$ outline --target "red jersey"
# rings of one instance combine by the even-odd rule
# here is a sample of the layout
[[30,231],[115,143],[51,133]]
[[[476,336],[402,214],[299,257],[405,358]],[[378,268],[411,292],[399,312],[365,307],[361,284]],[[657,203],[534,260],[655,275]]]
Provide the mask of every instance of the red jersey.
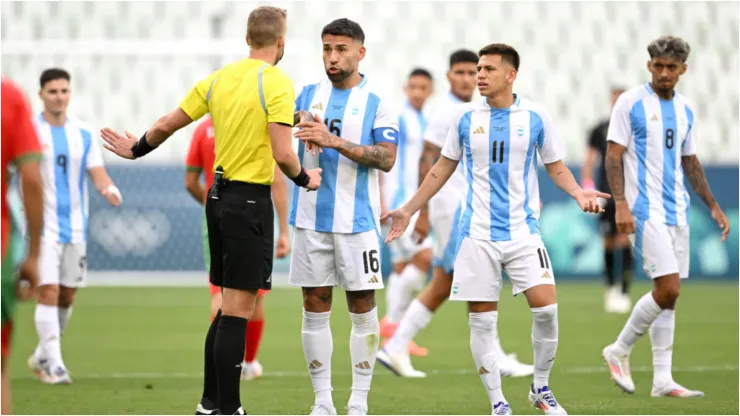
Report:
[[212,185],[214,178],[215,147],[214,138],[214,131],[212,119],[209,117],[198,125],[194,133],[189,149],[186,161],[186,170],[194,172],[204,172],[206,181],[206,194]]
[[23,161],[33,158],[41,158],[42,150],[36,131],[32,122],[32,116],[24,92],[8,78],[2,77],[1,92],[2,96],[1,105],[1,129],[0,133],[2,144],[0,155],[0,161],[2,173],[0,201],[1,205],[2,236],[1,241],[2,257],[6,252],[6,244],[8,243],[11,229],[10,214],[6,196],[10,178],[8,167],[12,162],[17,165]]

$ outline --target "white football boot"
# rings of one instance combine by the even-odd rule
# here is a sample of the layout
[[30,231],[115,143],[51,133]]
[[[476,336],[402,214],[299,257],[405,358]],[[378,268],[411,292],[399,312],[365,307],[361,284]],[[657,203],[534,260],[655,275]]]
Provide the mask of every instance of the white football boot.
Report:
[[512,412],[508,403],[504,402],[500,402],[494,405],[492,415],[512,415]]
[[665,384],[657,385],[653,384],[651,395],[653,397],[667,397],[690,398],[697,398],[705,396],[703,392],[690,390],[671,380]]
[[619,351],[612,343],[603,349],[602,356],[609,369],[613,382],[624,391],[631,394],[635,393],[635,386],[631,375],[629,359],[629,354]]
[[518,361],[515,352],[507,355],[496,363],[499,365],[500,375],[503,377],[525,377],[532,376],[534,372],[534,366],[525,364]]
[[347,415],[367,415],[368,413],[368,409],[366,406],[358,405],[349,405],[347,408]]
[[250,381],[261,377],[263,373],[263,368],[259,362],[256,360],[250,363],[243,362],[242,364],[241,377],[240,375],[241,380]]
[[544,411],[546,415],[567,415],[566,410],[562,407],[559,404],[552,393],[547,386],[543,387],[536,392],[532,383],[528,396],[530,403],[535,407]]
[[337,415],[336,409],[327,405],[319,403],[312,406],[310,415]]
[[413,378],[421,378],[426,377],[426,373],[414,369],[411,363],[409,354],[407,350],[397,354],[391,355],[384,348],[378,349],[377,357],[377,361],[387,368],[395,374],[402,377]]

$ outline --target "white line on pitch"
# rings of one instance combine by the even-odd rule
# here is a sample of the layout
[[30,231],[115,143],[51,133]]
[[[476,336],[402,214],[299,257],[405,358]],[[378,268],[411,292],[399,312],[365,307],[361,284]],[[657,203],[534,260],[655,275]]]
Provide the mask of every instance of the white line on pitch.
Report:
[[[79,374],[72,373],[72,379],[90,379],[94,380],[111,379],[178,379],[199,378],[203,377],[203,373],[173,372],[169,373],[159,372],[114,372],[106,374],[99,373]],[[673,372],[727,372],[738,371],[738,366],[731,364],[723,365],[706,365],[679,367],[674,367]],[[263,377],[272,378],[308,377],[308,371],[272,371],[266,370]],[[606,373],[606,366],[594,366],[592,367],[582,367],[566,368],[563,372],[573,374]],[[472,369],[436,370],[427,371],[427,375],[460,375],[475,374],[476,370]],[[638,366],[632,368],[632,373],[652,372],[653,368],[649,366]],[[393,374],[383,368],[374,372],[374,376],[388,376]],[[26,373],[22,374],[16,374],[13,379],[22,379],[35,378],[30,374]],[[349,371],[333,372],[333,375],[351,375]]]

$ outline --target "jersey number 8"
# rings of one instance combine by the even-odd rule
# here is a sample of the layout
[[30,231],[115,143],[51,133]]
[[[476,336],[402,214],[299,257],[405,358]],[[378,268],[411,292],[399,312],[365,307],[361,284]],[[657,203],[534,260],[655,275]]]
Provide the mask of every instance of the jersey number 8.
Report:
[[674,145],[674,130],[670,128],[667,128],[665,132],[665,144],[667,149],[672,149]]

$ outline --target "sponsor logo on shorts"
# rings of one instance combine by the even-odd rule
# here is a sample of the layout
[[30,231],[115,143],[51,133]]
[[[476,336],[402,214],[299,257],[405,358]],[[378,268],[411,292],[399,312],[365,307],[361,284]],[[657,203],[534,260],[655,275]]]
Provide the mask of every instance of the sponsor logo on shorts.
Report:
[[460,283],[459,282],[455,282],[452,287],[452,293],[453,295],[457,295],[459,290]]
[[373,275],[368,281],[368,283],[379,283],[379,280],[376,275]]
[[551,279],[552,277],[552,275],[546,270],[542,275],[541,277],[544,279]]

